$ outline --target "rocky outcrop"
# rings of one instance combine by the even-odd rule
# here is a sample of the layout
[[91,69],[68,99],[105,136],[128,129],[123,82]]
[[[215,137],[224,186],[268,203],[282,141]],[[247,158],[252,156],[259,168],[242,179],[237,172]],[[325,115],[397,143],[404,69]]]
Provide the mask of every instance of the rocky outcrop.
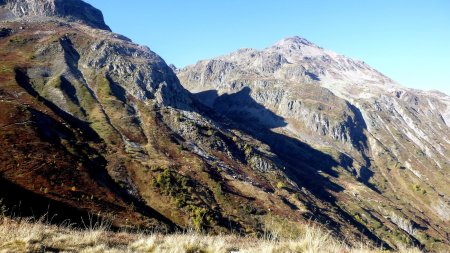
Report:
[[62,18],[72,22],[80,22],[93,27],[105,30],[110,30],[110,28],[105,24],[102,12],[81,0],[2,0],[0,3],[0,19],[29,18],[49,17],[58,18]]

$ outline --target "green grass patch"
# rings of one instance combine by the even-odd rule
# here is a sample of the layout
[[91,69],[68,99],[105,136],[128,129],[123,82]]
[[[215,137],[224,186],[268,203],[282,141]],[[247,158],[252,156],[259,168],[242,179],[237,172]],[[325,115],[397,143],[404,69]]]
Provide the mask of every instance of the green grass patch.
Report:
[[159,173],[152,179],[152,186],[159,189],[164,194],[171,197],[175,202],[178,208],[183,208],[188,211],[192,224],[195,229],[200,231],[217,222],[220,217],[218,213],[210,209],[210,206],[202,202],[195,189],[200,188],[192,180],[176,172],[173,168],[159,167],[153,167],[151,171],[156,171]]
[[412,189],[416,192],[420,193],[424,195],[428,192],[427,191],[421,187],[421,186],[417,184],[413,184],[412,187]]
[[0,74],[2,74],[11,73],[12,71],[12,70],[9,66],[1,64],[0,67]]

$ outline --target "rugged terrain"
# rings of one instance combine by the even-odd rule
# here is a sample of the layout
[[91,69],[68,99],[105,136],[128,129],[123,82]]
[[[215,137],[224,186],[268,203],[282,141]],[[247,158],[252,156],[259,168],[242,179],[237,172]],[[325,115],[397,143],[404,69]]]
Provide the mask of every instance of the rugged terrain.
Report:
[[[310,219],[319,219],[315,209],[322,201],[306,190],[300,192],[298,186],[287,177],[283,170],[283,162],[273,154],[268,146],[241,131],[227,128],[228,121],[217,123],[206,117],[215,113],[197,106],[190,93],[183,88],[173,72],[160,57],[147,48],[135,44],[124,37],[92,25],[82,17],[78,20],[64,12],[31,12],[22,16],[12,16],[16,10],[38,10],[42,4],[58,5],[60,1],[7,1],[1,10],[8,16],[3,22],[0,42],[1,68],[1,144],[5,151],[1,153],[2,196],[10,214],[39,216],[45,214],[57,222],[68,220],[82,225],[93,214],[95,219],[109,219],[115,228],[150,228],[165,231],[193,229],[214,233],[225,232],[259,235],[278,229],[279,224],[292,224],[276,234],[295,235],[301,228],[301,222]],[[335,228],[336,235],[348,235],[349,241],[364,234],[357,226],[351,224]],[[324,210],[339,217],[325,202]],[[320,222],[331,220],[330,215],[323,215]]]
[[[437,92],[425,92],[404,88],[366,64],[321,48],[300,37],[293,37],[282,40],[264,50],[244,49],[227,55],[204,61],[177,71],[178,76],[185,87],[194,93],[201,102],[234,122],[237,127],[269,144],[273,152],[290,165],[287,169],[288,174],[300,174],[297,185],[305,187],[312,181],[321,182],[319,187],[331,189],[331,198],[320,197],[353,217],[359,223],[380,238],[398,236],[412,239],[426,245],[432,245],[438,241],[449,243],[450,197],[448,176],[450,172],[450,96]],[[317,163],[317,152],[333,162],[327,164],[322,156]],[[328,179],[325,184],[316,179],[316,174]],[[321,196],[320,191],[312,190],[316,196]]]
[[323,50],[300,38],[287,39],[264,51],[245,50],[214,60],[206,61],[176,72],[185,86],[197,94],[192,94],[182,86],[177,76],[164,60],[148,48],[135,44],[125,37],[111,32],[97,9],[79,0],[2,0],[0,4],[0,134],[0,197],[6,205],[4,212],[14,216],[48,216],[54,224],[70,220],[74,225],[83,227],[88,220],[109,220],[113,229],[150,229],[165,232],[190,229],[212,233],[232,233],[259,236],[294,237],[304,232],[306,224],[315,223],[349,244],[364,240],[373,245],[396,249],[399,242],[437,250],[449,244],[447,228],[449,224],[447,177],[449,170],[448,96],[408,90],[399,86],[366,65]]

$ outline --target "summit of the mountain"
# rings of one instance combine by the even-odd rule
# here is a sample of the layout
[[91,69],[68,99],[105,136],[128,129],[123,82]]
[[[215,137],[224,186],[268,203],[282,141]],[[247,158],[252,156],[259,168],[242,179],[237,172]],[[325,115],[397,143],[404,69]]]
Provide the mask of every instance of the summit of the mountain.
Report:
[[44,18],[61,18],[73,22],[80,22],[93,27],[105,30],[110,30],[110,28],[105,24],[102,12],[89,4],[81,0],[0,0],[0,20],[13,20],[19,18],[31,18],[35,19]]
[[306,39],[299,36],[291,36],[293,37],[288,37],[281,40],[274,44],[273,47],[288,47],[293,49],[304,46],[315,46],[314,44]]

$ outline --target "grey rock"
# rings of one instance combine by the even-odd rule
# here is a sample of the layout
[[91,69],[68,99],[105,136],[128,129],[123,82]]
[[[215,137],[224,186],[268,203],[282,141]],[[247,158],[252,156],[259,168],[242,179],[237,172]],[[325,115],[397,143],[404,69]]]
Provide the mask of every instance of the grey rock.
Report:
[[105,30],[111,30],[104,22],[103,14],[99,10],[80,0],[2,0],[0,3],[0,20],[29,17],[28,18],[50,17],[61,18],[75,22],[80,22],[93,27]]

